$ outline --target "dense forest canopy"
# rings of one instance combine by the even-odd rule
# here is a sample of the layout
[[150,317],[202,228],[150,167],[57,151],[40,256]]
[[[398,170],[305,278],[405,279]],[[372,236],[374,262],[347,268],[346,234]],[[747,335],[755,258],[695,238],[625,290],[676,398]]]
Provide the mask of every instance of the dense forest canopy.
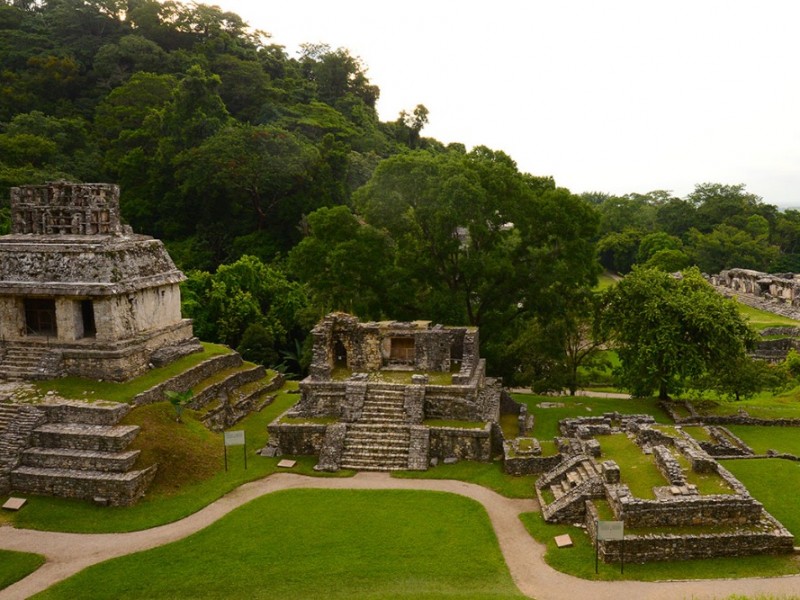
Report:
[[531,356],[531,347],[561,347],[565,337],[584,331],[594,303],[585,300],[601,267],[626,274],[636,263],[672,272],[695,264],[707,272],[735,266],[769,270],[800,270],[800,211],[780,212],[740,185],[701,184],[684,199],[662,191],[616,197],[600,193],[574,195],[549,178],[520,172],[512,159],[500,150],[443,143],[421,135],[431,115],[422,103],[400,113],[394,121],[380,121],[375,107],[381,90],[368,79],[366,65],[346,49],[308,43],[293,57],[263,32],[251,29],[238,15],[204,4],[149,0],[0,0],[0,234],[8,231],[8,188],[59,179],[119,182],[123,215],[135,231],[163,238],[178,265],[190,275],[184,290],[184,308],[204,338],[233,345],[252,358],[302,371],[302,344],[311,325],[327,310],[349,310],[365,318],[431,319],[442,323],[479,325],[491,372],[528,383],[541,357]]

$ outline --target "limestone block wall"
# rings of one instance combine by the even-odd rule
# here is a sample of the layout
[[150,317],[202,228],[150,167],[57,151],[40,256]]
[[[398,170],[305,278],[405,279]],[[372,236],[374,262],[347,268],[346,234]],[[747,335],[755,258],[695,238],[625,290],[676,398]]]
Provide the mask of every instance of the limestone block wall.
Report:
[[151,354],[162,347],[192,342],[192,325],[190,320],[186,319],[171,327],[146,335],[141,335],[137,338],[110,345],[101,344],[66,346],[61,346],[63,370],[68,374],[88,378],[124,381],[142,374],[149,369],[149,361]]
[[607,498],[615,514],[630,527],[676,527],[700,525],[740,525],[759,522],[763,510],[762,505],[752,498],[735,495],[714,495],[679,497],[668,501],[639,499],[632,496],[612,492],[607,494]]
[[95,301],[95,318],[98,341],[110,341],[129,338],[139,333],[164,328],[182,320],[180,308],[180,292],[178,284],[169,284],[162,286],[144,289],[120,296],[99,299]]
[[25,326],[24,307],[22,298],[14,296],[0,296],[0,339],[11,340],[19,339],[25,335]]
[[482,421],[476,390],[466,386],[443,386],[427,385],[424,403],[425,418],[432,419],[451,419],[471,421]]
[[230,354],[221,355],[210,358],[170,379],[138,394],[132,400],[132,405],[139,405],[148,404],[165,400],[165,391],[182,392],[191,388],[201,381],[222,370],[239,366],[243,363],[241,355],[232,351]]
[[72,498],[77,498],[91,501],[96,498],[101,497],[111,506],[127,506],[133,504],[144,495],[152,480],[155,475],[157,467],[153,465],[143,472],[132,472],[128,474],[108,473],[101,476],[81,476],[81,472],[65,471],[61,477],[57,478],[39,476],[29,473],[12,473],[11,477],[12,487],[24,487],[27,493]]
[[[599,554],[604,562],[620,562],[624,548],[624,562],[639,563],[655,561],[700,559],[724,556],[747,556],[757,554],[778,554],[791,553],[793,549],[793,536],[773,518],[765,513],[762,531],[742,530],[712,535],[704,534],[695,534],[681,535],[671,534],[625,535],[624,543],[619,541],[602,541],[598,543]],[[586,502],[586,523],[589,537],[595,542],[598,516],[595,507],[591,502]]]
[[292,412],[296,415],[311,417],[323,417],[342,418],[342,408],[347,402],[346,382],[317,382],[311,383],[304,381],[300,383],[301,399],[295,406]]
[[463,460],[491,461],[491,423],[486,426],[480,429],[469,429],[446,427],[430,427],[429,454],[431,458],[435,457],[442,460],[446,458],[453,457]]
[[328,425],[322,424],[304,424],[284,423],[278,424],[274,422],[267,427],[271,445],[277,446],[281,453],[293,455],[318,455],[324,446]]

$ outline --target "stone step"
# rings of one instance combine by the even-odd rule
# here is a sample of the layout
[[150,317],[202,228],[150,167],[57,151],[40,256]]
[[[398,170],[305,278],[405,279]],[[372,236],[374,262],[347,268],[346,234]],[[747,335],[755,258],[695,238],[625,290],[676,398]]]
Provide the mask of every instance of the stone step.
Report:
[[377,407],[366,405],[362,409],[362,414],[387,415],[397,415],[401,417],[405,415],[405,410],[401,406],[395,407]]
[[355,432],[348,432],[347,437],[348,440],[359,441],[375,441],[379,442],[383,441],[404,442],[407,444],[411,437],[406,433],[370,433],[354,431]]
[[113,472],[125,472],[132,468],[141,451],[133,450],[122,452],[101,452],[86,450],[55,448],[30,448],[23,452],[21,461],[23,466],[57,469],[73,469],[90,471]]
[[155,466],[145,470],[131,471],[125,473],[63,469],[54,469],[23,466],[12,471],[10,475],[11,488],[16,492],[82,499],[118,505],[129,505],[141,497],[155,474]]
[[408,469],[407,463],[382,464],[356,461],[350,461],[340,463],[340,468],[345,469],[363,471],[399,471]]
[[69,424],[46,424],[34,430],[32,437],[32,445],[36,447],[55,448],[62,448],[116,452],[124,451],[137,434],[140,428],[134,425],[123,425],[111,426],[67,423]]
[[400,441],[393,443],[382,440],[380,442],[380,446],[368,443],[352,443],[346,442],[344,448],[344,452],[361,451],[369,452],[379,448],[388,449],[408,453],[409,445],[408,441],[404,442]]
[[564,491],[561,485],[553,484],[549,487],[553,495],[555,500],[557,500],[564,495]]
[[408,454],[398,453],[383,453],[379,454],[373,453],[369,454],[361,453],[343,453],[341,459],[341,463],[347,463],[352,464],[355,462],[359,462],[363,464],[382,464],[386,465],[395,464],[407,464],[408,460]]

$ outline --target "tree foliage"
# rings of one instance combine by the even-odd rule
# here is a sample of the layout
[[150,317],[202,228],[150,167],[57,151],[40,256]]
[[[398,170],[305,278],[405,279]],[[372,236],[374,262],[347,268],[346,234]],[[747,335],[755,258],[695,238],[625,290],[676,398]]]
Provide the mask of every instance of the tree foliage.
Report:
[[619,381],[636,396],[647,396],[656,391],[662,400],[681,388],[688,380],[709,372],[733,369],[744,360],[746,350],[755,344],[756,336],[739,313],[734,302],[718,294],[702,277],[697,269],[689,269],[680,277],[673,277],[659,270],[635,267],[631,273],[607,293],[604,325],[620,357]]

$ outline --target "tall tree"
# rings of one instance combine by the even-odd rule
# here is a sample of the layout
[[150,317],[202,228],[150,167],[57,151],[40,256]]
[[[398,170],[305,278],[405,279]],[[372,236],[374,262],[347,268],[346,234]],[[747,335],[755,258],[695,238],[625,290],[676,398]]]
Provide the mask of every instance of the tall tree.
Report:
[[758,338],[738,311],[734,302],[718,294],[703,278],[696,268],[688,269],[679,279],[659,270],[635,267],[630,274],[608,291],[603,322],[620,356],[619,380],[633,395],[641,397],[657,392],[660,399],[666,399],[681,388],[685,381],[708,371],[736,367]]
[[452,151],[435,155],[417,150],[382,161],[369,183],[354,194],[354,203],[369,224],[386,231],[396,246],[394,278],[386,282],[389,304],[386,310],[399,318],[419,318],[420,314],[443,323],[481,325],[485,352],[500,354],[514,335],[513,328],[527,317],[556,309],[563,293],[594,283],[598,270],[591,241],[597,226],[596,212],[580,198],[537,179],[520,174],[514,162],[505,154],[480,146],[468,154]]

